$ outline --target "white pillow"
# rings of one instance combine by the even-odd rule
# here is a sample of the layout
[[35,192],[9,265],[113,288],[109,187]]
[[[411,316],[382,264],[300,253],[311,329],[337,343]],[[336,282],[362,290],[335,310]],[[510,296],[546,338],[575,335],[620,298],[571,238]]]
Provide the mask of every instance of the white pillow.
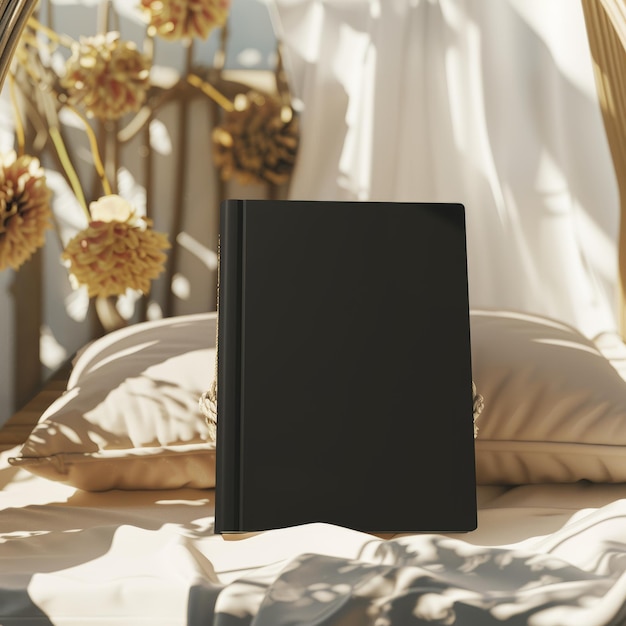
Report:
[[584,479],[596,482],[626,482],[626,383],[596,345],[568,325],[542,317],[507,311],[472,310],[471,315],[472,363],[474,380],[484,399],[484,409],[478,421],[479,430],[476,442],[477,480],[479,484],[504,484],[573,482]]
[[209,313],[176,317],[133,325],[105,336],[89,345],[77,358],[65,393],[46,410],[17,456],[9,462],[46,478],[67,483],[84,490],[97,491],[113,489],[173,489],[181,487],[209,488],[215,486],[215,444],[198,404],[201,394],[209,388],[215,369],[215,345],[216,313]]

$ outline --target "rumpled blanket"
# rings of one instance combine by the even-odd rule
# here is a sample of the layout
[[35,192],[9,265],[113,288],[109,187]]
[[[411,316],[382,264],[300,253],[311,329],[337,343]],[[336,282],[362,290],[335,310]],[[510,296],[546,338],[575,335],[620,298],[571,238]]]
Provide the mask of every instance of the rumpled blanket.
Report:
[[356,626],[465,625],[552,626],[621,626],[626,624],[626,503],[626,486],[524,486],[490,501],[479,513],[479,530],[468,535],[413,534],[384,538],[327,524],[310,524],[251,535],[224,537],[213,534],[212,491],[130,492],[84,493],[12,470],[11,480],[0,493],[0,625],[5,626],[140,626]]

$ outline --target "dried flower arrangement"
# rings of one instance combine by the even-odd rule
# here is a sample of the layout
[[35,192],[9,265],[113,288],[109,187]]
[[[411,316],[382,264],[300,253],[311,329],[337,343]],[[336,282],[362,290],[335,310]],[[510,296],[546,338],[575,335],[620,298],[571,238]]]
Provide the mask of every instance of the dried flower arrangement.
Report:
[[[43,24],[35,11],[22,33],[7,80],[15,112],[16,151],[0,157],[0,271],[9,268],[18,270],[45,241],[45,231],[56,226],[44,170],[35,151],[28,152],[28,121],[38,132],[42,128],[70,187],[87,218],[87,226],[64,243],[62,257],[73,283],[86,287],[90,298],[105,299],[124,294],[129,289],[148,294],[152,281],[163,271],[170,245],[165,234],[155,231],[151,219],[118,194],[116,182],[103,163],[97,125],[114,124],[119,135],[135,136],[167,98],[169,89],[192,89],[210,99],[223,113],[212,134],[214,164],[223,180],[236,179],[244,184],[264,182],[278,185],[286,182],[294,165],[298,144],[298,123],[286,91],[282,88],[278,98],[249,88],[225,95],[210,79],[210,71],[203,75],[189,67],[174,86],[163,86],[152,81],[154,39],[159,38],[178,42],[189,51],[195,38],[205,38],[215,29],[224,29],[229,15],[230,0],[136,0],[145,18],[145,39],[142,51],[135,43],[122,40],[119,33],[107,27],[96,34],[75,40]],[[90,202],[74,167],[61,132],[60,115],[69,111],[79,120],[87,137],[101,192]],[[60,69],[51,59],[61,51],[65,52],[65,65]],[[109,0],[101,0],[107,14],[114,10]]]

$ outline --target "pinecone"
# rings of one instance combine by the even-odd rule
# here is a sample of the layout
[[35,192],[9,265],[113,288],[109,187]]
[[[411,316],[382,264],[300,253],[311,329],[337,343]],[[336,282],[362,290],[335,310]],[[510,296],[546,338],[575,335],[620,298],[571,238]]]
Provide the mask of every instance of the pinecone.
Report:
[[266,182],[277,185],[285,184],[290,178],[295,162],[299,140],[298,121],[291,108],[282,105],[273,98],[254,91],[236,96],[233,110],[226,112],[223,122],[213,130],[213,152],[215,164],[223,180],[236,179],[243,184],[256,184]]

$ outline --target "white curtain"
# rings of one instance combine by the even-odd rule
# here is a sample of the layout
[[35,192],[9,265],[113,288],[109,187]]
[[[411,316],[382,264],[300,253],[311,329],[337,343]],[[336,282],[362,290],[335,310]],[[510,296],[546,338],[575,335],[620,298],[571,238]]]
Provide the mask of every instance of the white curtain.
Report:
[[574,325],[590,336],[617,327],[617,273],[616,244],[618,217],[617,187],[595,92],[591,60],[581,6],[573,0],[274,0],[275,26],[285,45],[285,58],[295,96],[302,107],[302,143],[290,196],[299,199],[315,199],[461,202],[466,206],[471,306],[509,308],[547,315]]

